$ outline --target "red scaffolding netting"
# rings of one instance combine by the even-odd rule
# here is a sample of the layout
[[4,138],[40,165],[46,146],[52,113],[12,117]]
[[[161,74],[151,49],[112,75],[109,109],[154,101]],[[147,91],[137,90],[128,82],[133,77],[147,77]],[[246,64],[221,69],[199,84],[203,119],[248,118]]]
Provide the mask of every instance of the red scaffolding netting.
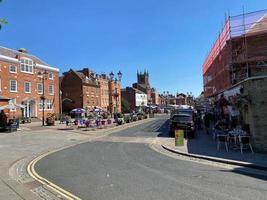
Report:
[[210,51],[203,65],[203,73],[204,75],[215,59],[226,45],[228,40],[232,38],[243,36],[248,36],[261,33],[267,32],[267,9],[263,10],[244,14],[235,16],[229,17],[224,26],[216,41]]

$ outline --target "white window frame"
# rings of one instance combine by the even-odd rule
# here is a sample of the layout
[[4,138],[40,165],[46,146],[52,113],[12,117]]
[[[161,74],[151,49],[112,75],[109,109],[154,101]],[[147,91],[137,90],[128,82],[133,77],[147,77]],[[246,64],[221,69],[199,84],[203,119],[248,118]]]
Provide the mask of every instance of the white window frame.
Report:
[[[34,72],[33,64],[33,60],[25,57],[22,57],[20,60],[20,71],[24,73],[28,73],[33,74]],[[30,69],[32,70],[29,70]]]
[[[10,65],[9,68],[9,72],[12,73],[17,73],[17,66],[13,65]],[[12,67],[14,67],[15,71],[14,71],[10,70],[13,68]]]
[[[9,86],[10,92],[17,92],[18,84],[17,85],[17,80],[10,80],[10,85]],[[15,81],[16,85],[15,83],[16,87],[16,90],[13,90],[11,89],[12,85],[12,81]]]
[[[10,103],[16,104],[16,98],[13,98],[9,100],[9,104]],[[12,109],[9,110],[12,112],[16,112],[16,108]]]
[[[24,83],[24,93],[31,93],[31,82],[27,81],[25,82]],[[26,84],[29,84],[29,91],[26,91]]]
[[41,100],[39,102],[39,109],[40,111],[43,110],[43,101],[44,101],[44,110],[47,110],[45,109],[46,107],[46,100],[44,99],[45,100]]
[[[50,84],[48,88],[48,91],[49,95],[54,95],[54,85]],[[52,88],[52,91],[50,91],[50,88]]]
[[[53,80],[54,78],[54,74],[51,72],[48,73],[48,78],[49,80]],[[51,77],[50,78],[50,76],[51,76]]]
[[[44,92],[43,88],[43,84],[41,83],[37,83],[37,92],[39,94],[43,94],[43,90]],[[41,85],[41,92],[39,92],[39,87],[38,86]]]
[[52,100],[48,100],[50,99],[46,100],[46,109],[49,110],[53,110],[53,105]]

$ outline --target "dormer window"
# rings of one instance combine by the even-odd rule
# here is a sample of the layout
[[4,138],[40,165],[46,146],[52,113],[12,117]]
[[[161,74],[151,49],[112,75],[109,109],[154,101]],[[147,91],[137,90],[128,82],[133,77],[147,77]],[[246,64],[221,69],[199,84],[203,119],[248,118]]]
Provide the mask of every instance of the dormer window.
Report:
[[9,68],[9,72],[12,73],[17,73],[17,67],[13,65],[12,64]]
[[48,79],[53,80],[53,73],[51,72],[49,73],[48,74]]
[[89,77],[87,76],[85,77],[86,83],[89,83]]
[[33,73],[33,61],[31,59],[25,58],[21,58],[20,63],[21,61],[21,72],[32,73]]

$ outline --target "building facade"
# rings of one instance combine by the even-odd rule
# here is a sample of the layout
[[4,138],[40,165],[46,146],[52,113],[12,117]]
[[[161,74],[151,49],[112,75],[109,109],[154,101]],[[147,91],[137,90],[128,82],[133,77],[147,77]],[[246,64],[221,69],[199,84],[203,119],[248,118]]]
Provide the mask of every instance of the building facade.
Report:
[[97,74],[88,68],[84,68],[81,70],[71,70],[64,73],[61,81],[62,101],[63,112],[68,113],[75,108],[84,108],[89,112],[95,108],[100,108],[105,111],[112,113],[121,112],[121,102],[120,81],[115,80],[111,80],[110,77],[104,74]]
[[120,114],[121,110],[121,86],[120,81],[116,80],[110,80],[109,83],[109,105],[108,109],[110,113],[114,113],[119,112]]
[[216,107],[217,115],[230,121],[232,127],[236,124],[240,125],[243,129],[251,135],[252,146],[258,151],[267,152],[267,142],[266,125],[267,117],[266,112],[264,112],[266,101],[267,60],[267,10],[258,11],[231,17],[227,19],[224,27],[203,65],[204,96],[214,103]]
[[110,80],[107,76],[106,74],[100,74],[102,75],[97,75],[99,81],[100,87],[100,98],[101,96],[100,106],[103,110],[108,111],[109,111],[110,97],[109,88],[109,84]]
[[151,103],[155,105],[159,105],[160,103],[160,98],[158,93],[155,88],[152,88],[151,91]]
[[100,85],[96,77],[91,73],[89,69],[87,70],[83,69],[82,71],[76,71],[71,69],[67,72],[63,73],[62,82],[61,80],[62,102],[62,109],[63,113],[69,113],[72,109],[77,108],[84,108],[88,113],[93,109],[96,107],[100,107],[101,103],[101,94]]
[[210,97],[215,96],[234,85],[248,78],[265,75],[267,75],[267,10],[262,10],[260,11],[229,17],[226,21],[222,31],[206,59],[203,65],[203,70],[204,92],[205,97]]
[[[43,109],[44,104],[44,116],[46,117],[48,113],[54,113],[59,114],[59,68],[52,67],[37,57],[28,53],[25,49],[14,50],[0,46],[0,95],[11,99],[10,102],[23,105],[25,108],[18,108],[11,110],[5,111],[8,117],[18,117],[37,118],[42,119]],[[43,101],[41,97],[45,97]]]
[[131,87],[128,87],[121,89],[121,98],[129,104],[129,110],[123,110],[123,112],[130,112],[134,110],[139,107],[146,106],[147,106],[148,102],[147,101],[147,95],[143,92],[135,88]]

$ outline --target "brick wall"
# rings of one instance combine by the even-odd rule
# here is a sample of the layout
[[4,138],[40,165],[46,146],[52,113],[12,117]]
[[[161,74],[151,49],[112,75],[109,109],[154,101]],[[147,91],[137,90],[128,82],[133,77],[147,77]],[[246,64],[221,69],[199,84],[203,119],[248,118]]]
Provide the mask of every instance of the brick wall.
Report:
[[[42,109],[39,109],[39,103],[41,102],[40,98],[41,94],[38,94],[37,89],[37,84],[42,83],[42,79],[37,76],[38,71],[44,71],[44,69],[39,68],[35,67],[33,69],[33,73],[26,73],[20,71],[20,64],[6,61],[0,61],[0,75],[1,83],[0,95],[10,98],[15,99],[17,104],[22,104],[29,100],[31,105],[30,112],[32,117],[42,118]],[[44,88],[46,100],[50,100],[53,104],[53,108],[48,110],[46,107],[45,112],[45,116],[50,112],[58,114],[59,112],[59,73],[56,71],[51,71],[47,69],[46,70],[49,73],[53,73],[53,78],[51,81],[46,75],[45,82],[45,88]],[[13,112],[6,111],[9,117],[21,117],[23,114],[21,109],[17,109]],[[17,80],[17,92],[10,92],[10,80]],[[30,92],[26,93],[24,90],[24,82],[30,82],[31,86]],[[54,93],[52,96],[48,91],[49,85],[54,85]],[[9,69],[11,65],[16,67],[16,73],[11,73]]]

